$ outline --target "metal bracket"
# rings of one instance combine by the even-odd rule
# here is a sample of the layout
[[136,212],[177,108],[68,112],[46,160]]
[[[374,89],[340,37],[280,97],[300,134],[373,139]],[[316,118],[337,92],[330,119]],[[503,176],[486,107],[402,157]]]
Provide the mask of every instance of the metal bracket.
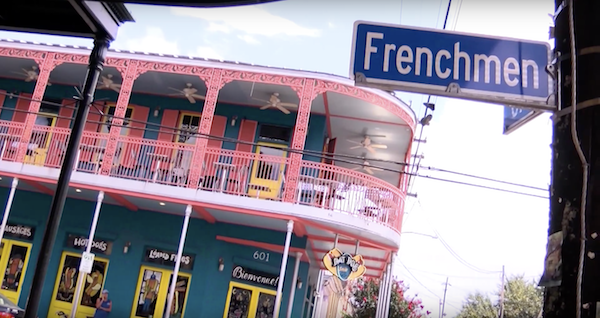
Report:
[[457,83],[451,83],[447,86],[446,91],[447,93],[451,93],[460,94],[461,90],[460,85]]
[[[595,97],[597,98],[590,99],[577,104],[576,106],[576,110],[578,111],[586,108],[598,105],[600,105],[600,97]],[[558,119],[558,118],[566,115],[571,114],[571,106],[564,108],[554,113],[553,117],[552,115],[553,120]]]
[[[587,47],[579,50],[577,54],[578,58],[580,56],[591,54],[600,54],[600,46],[590,46],[592,47]],[[559,63],[560,62],[565,61],[570,59],[570,54],[566,54],[562,55],[558,54],[561,56],[557,57]],[[557,54],[561,52],[556,52]]]
[[367,79],[363,72],[356,72],[354,78],[355,76],[355,82],[362,83],[367,83]]

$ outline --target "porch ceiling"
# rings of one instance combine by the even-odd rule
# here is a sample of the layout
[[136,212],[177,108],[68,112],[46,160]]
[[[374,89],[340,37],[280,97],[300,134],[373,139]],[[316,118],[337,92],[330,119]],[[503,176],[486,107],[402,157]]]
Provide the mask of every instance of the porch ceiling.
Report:
[[[193,206],[192,218],[202,219],[210,223],[216,222],[237,225],[259,228],[283,232],[286,230],[287,220],[270,218],[266,215],[258,213],[253,215],[233,212],[219,209],[205,208]],[[295,226],[294,233],[308,239],[306,248],[302,250],[304,260],[309,261],[311,265],[323,267],[322,258],[325,252],[333,248],[336,234],[328,230],[317,227],[310,223],[304,224],[297,221]],[[122,206],[132,210],[151,211],[146,213],[164,213],[181,216],[185,215],[186,205],[169,202],[162,202],[154,200],[113,193],[108,190],[105,194],[103,204]],[[359,241],[358,254],[362,255],[368,270],[367,275],[379,277],[390,252],[371,243]],[[56,187],[55,183],[48,183],[21,179],[18,185],[16,196],[18,197],[20,191],[28,191],[53,195]],[[268,249],[274,252],[282,252],[284,242],[256,242],[249,238],[243,240],[220,237],[219,239],[232,243]],[[74,199],[96,202],[99,191],[70,187],[68,197]],[[357,242],[339,235],[337,248],[354,255]],[[10,188],[12,181],[11,177],[1,176],[0,181],[0,187]]]
[[[396,162],[404,162],[406,154],[412,141],[412,132],[405,121],[382,107],[365,101],[356,97],[334,92],[327,92],[316,97],[312,104],[311,113],[327,116],[327,132],[331,138],[336,138],[335,156],[337,155],[336,165],[348,168],[359,168],[363,159],[351,159],[355,157],[365,157],[371,166],[383,168],[383,170],[376,169],[372,171],[374,176],[395,185],[399,182],[400,174],[396,172],[402,169],[401,164],[383,163],[377,160],[384,160]],[[225,85],[219,92],[219,102],[252,107],[261,107],[265,103],[254,98],[265,100],[274,93],[279,93],[281,101],[299,104],[299,97],[290,87],[278,85],[240,81],[234,81]],[[157,72],[147,72],[138,77],[133,88],[134,93],[158,95],[168,95],[176,92],[169,88],[183,89],[188,82],[198,89],[199,94],[206,95],[206,84],[197,76]],[[55,68],[50,76],[50,83],[80,86],[86,72],[86,66],[78,64],[62,64]],[[23,70],[36,65],[34,61],[20,58],[0,57],[0,78],[24,79]],[[371,138],[373,143],[386,145],[388,149],[379,149],[373,154],[363,148],[351,149],[366,135],[379,135]],[[115,68],[105,67],[104,75],[111,74],[115,82],[121,83],[121,75]],[[275,109],[266,109],[266,114],[280,111]],[[295,108],[288,108],[291,112],[290,116],[295,116]],[[256,67],[258,72],[265,68]],[[290,74],[295,71],[284,70]],[[197,103],[199,110],[202,104]],[[331,75],[332,80],[338,78]],[[226,63],[230,68],[232,63]],[[1,88],[9,90],[13,88]],[[115,92],[114,102],[117,96]]]

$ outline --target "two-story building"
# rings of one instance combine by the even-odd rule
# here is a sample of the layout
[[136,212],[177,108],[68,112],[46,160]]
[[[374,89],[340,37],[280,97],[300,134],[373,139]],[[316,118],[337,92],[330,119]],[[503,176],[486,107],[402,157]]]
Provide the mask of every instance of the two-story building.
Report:
[[[280,280],[282,284],[280,317],[312,317],[315,300],[315,289],[324,266],[323,257],[334,248],[352,255],[361,255],[368,276],[381,277],[399,246],[406,187],[405,169],[416,123],[414,113],[405,103],[384,91],[354,87],[348,79],[333,75],[187,57],[110,51],[85,128],[47,278],[39,317],[60,317],[59,312],[70,313],[74,301],[81,253],[85,248],[95,206],[102,207],[92,247],[95,258],[92,272],[84,278],[76,317],[93,316],[95,302],[104,288],[110,290],[113,317],[162,317],[167,309],[166,301],[186,215],[189,221],[170,317],[272,317]],[[0,291],[24,307],[51,201],[71,127],[78,88],[85,75],[89,49],[8,41],[0,41],[0,198],[6,199],[14,186],[14,196],[0,254]]]

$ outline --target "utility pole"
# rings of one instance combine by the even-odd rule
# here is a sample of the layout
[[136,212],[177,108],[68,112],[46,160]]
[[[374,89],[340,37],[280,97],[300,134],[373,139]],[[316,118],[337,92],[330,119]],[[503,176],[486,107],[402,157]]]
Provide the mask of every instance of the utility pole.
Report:
[[502,269],[502,276],[500,296],[500,303],[499,314],[499,318],[503,318],[504,316],[504,311],[505,291],[505,268],[503,264]]
[[445,315],[445,307],[446,299],[447,289],[449,285],[448,282],[448,276],[445,283],[445,285],[443,299],[440,316],[443,318]]
[[[543,317],[548,318],[592,318],[600,308],[598,302],[600,298],[600,205],[600,135],[600,39],[597,32],[600,28],[600,1],[555,0],[555,48],[558,58],[558,83],[557,100],[560,104],[559,111],[553,116],[552,169],[552,183],[550,193],[550,208],[549,235],[562,231],[561,264],[558,270],[560,279],[555,279],[555,285],[546,287]],[[577,105],[573,113],[573,104]]]

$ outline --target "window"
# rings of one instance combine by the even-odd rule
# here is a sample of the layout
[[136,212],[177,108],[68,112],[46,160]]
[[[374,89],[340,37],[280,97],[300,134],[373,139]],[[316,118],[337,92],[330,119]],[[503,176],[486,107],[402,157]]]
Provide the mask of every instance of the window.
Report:
[[201,119],[200,115],[182,114],[180,121],[178,137],[177,138],[177,142],[182,143],[195,143],[195,134],[198,132],[200,120]]
[[[62,101],[61,99],[49,98],[45,98],[40,104],[39,113],[58,115],[60,110],[60,106],[58,105],[62,105]],[[69,105],[70,107],[74,107],[74,105]]]
[[259,139],[263,141],[267,141],[281,143],[289,143],[291,138],[291,128],[278,126],[268,125],[261,124],[259,130]]
[[[103,119],[103,123],[100,128],[102,133],[109,133],[114,115],[116,110],[116,106],[109,106],[104,113]],[[133,109],[132,107],[128,107],[125,114],[123,124],[121,131],[121,135],[127,135],[129,130],[125,128],[131,123],[126,119],[131,119],[132,115]]]

